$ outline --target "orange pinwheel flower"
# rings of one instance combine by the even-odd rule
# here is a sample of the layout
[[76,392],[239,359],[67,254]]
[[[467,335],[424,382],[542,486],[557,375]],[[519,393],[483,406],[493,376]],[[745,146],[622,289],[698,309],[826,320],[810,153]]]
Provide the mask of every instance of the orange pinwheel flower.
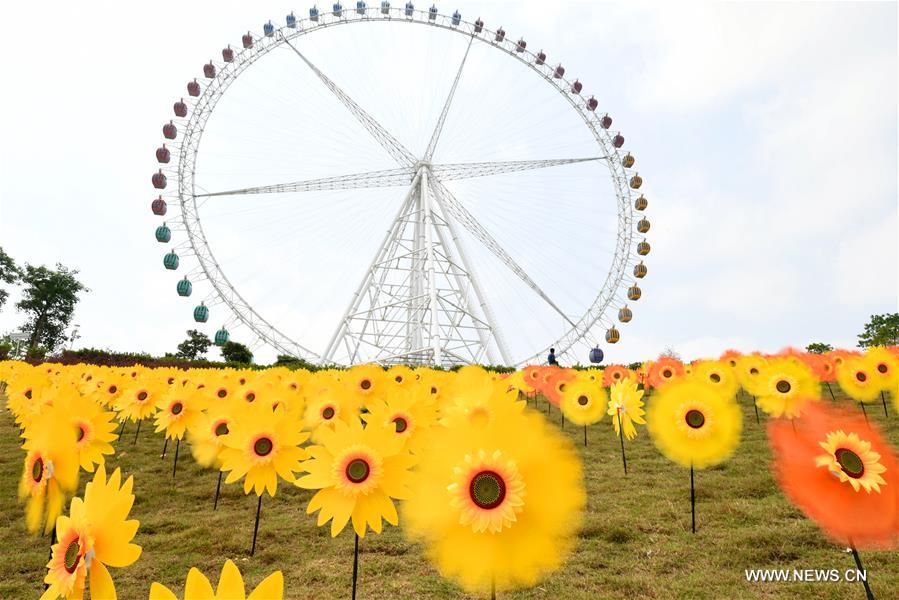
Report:
[[603,371],[603,379],[602,383],[603,387],[610,388],[613,384],[629,378],[636,382],[637,378],[631,370],[621,365],[610,365]]
[[804,363],[812,370],[818,380],[822,383],[830,383],[835,381],[836,377],[836,366],[832,358],[827,354],[822,354],[806,353],[801,358]]
[[771,419],[768,426],[769,439],[774,455],[774,472],[785,495],[838,544],[859,549],[887,549],[895,546],[899,529],[899,461],[893,448],[888,445],[875,427],[853,413],[826,407],[818,402],[806,405],[801,417],[794,420],[795,430],[788,420]]
[[647,374],[650,386],[656,388],[660,387],[677,377],[683,376],[685,371],[683,363],[676,359],[669,357],[661,357],[652,364]]
[[728,349],[721,355],[719,360],[726,363],[730,368],[736,368],[738,363],[738,359],[743,355],[739,351],[732,349]]
[[547,376],[542,390],[547,399],[555,406],[559,406],[562,400],[563,392],[565,391],[566,383],[572,382],[576,378],[576,374],[572,369],[554,368]]

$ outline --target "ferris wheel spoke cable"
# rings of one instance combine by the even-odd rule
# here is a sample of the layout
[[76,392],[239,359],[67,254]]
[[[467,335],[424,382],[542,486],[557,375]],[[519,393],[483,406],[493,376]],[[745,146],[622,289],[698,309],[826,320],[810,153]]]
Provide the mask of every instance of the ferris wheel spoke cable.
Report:
[[464,67],[468,57],[474,38],[470,39],[448,96],[445,102],[441,113],[437,123],[434,129],[425,153],[424,161],[431,161],[453,99]]
[[481,224],[455,197],[443,184],[439,179],[432,178],[433,185],[429,187],[445,212],[465,227],[480,242],[498,258],[552,308],[574,327],[575,324],[523,269],[516,262]]
[[319,78],[340,100],[398,163],[409,166],[413,165],[417,162],[412,154],[408,152],[403,145],[361,107],[302,54],[287,38],[283,37],[284,43],[292,49]]
[[[196,194],[196,198],[236,195],[354,189],[381,187],[403,187],[409,185],[416,172],[412,167],[345,175],[272,185],[251,187],[225,191]],[[508,161],[497,161],[473,163],[460,163],[431,166],[430,172],[441,180],[458,180],[532,170],[591,161],[602,160],[607,157],[590,157],[584,158]]]

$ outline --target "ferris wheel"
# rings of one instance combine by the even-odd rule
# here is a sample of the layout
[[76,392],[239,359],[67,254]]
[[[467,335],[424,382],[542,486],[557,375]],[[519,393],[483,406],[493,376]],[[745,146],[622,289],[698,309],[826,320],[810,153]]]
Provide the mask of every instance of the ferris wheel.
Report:
[[623,149],[625,139],[584,83],[569,77],[558,59],[477,19],[416,9],[412,2],[394,7],[387,1],[371,8],[361,0],[353,8],[309,9],[308,19],[287,15],[283,25],[264,23],[261,36],[247,31],[239,45],[225,47],[187,86],[187,95],[173,105],[174,116],[162,127],[164,142],[157,150],[152,212],[167,219],[156,230],[156,240],[170,246],[162,261],[166,269],[187,271],[174,282],[178,296],[191,297],[197,284],[206,294],[192,309],[195,322],[222,322],[214,341],[223,345],[236,327],[246,329],[255,342],[283,354],[322,364],[527,364],[541,361],[551,346],[564,361],[581,362],[602,337],[609,344],[619,342],[617,324],[630,322],[646,269],[648,220],[641,213],[648,207],[633,155]]

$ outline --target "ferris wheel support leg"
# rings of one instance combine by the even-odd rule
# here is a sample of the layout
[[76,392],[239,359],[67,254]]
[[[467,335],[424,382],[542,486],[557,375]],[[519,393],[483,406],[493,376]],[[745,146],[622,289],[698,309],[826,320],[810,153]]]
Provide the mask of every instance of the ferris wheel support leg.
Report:
[[413,200],[414,193],[419,182],[419,176],[416,175],[400,207],[379,248],[355,292],[351,301],[337,327],[322,357],[324,363],[332,362],[338,339],[348,331],[347,322],[350,314],[357,310],[362,297],[362,292],[371,281],[375,266],[382,258],[389,248],[391,239],[395,236],[399,225],[408,208],[409,203]]
[[[500,355],[505,365],[511,365],[512,361],[502,332],[497,326],[493,313],[480,285],[476,274],[472,269],[460,240],[455,226],[452,219],[442,201],[439,194],[433,194],[434,199],[444,217],[452,239],[452,244],[443,244],[448,251],[453,246],[458,253],[462,266],[469,277],[470,282],[486,322],[489,326]],[[488,341],[482,339],[482,343],[487,348],[488,356],[493,362],[492,352]],[[442,234],[438,229],[438,236]],[[482,336],[482,330],[478,329]]]
[[436,284],[433,236],[434,224],[427,182],[428,182],[427,168],[422,168],[419,184],[420,191],[419,196],[424,213],[424,221],[426,252],[426,266],[428,274],[430,325],[430,340],[433,350],[433,362],[438,366],[442,366],[442,346],[437,313],[438,309]]

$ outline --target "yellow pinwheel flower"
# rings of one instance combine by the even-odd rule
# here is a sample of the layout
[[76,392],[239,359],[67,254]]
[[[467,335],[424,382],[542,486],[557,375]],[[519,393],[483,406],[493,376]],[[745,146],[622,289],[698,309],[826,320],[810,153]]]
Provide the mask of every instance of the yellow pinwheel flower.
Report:
[[870,365],[870,372],[878,383],[882,391],[892,391],[899,382],[899,358],[884,347],[872,347],[867,350],[864,356],[865,361]]
[[[229,559],[224,563],[217,587],[214,591],[211,583],[196,567],[190,568],[185,585],[183,600],[283,600],[283,573],[279,570],[268,575],[247,597],[243,579],[237,566]],[[149,594],[149,600],[178,600],[177,596],[161,583],[153,582]]]
[[135,374],[132,380],[127,385],[118,398],[115,407],[119,414],[119,420],[129,419],[135,422],[152,416],[156,409],[156,403],[164,394],[167,388],[152,376],[139,376]]
[[700,469],[718,464],[726,459],[732,454],[739,442],[742,426],[742,417],[739,407],[734,400],[723,398],[716,389],[689,379],[670,383],[661,390],[650,405],[647,416],[649,432],[660,451],[671,460],[685,466]]
[[357,535],[364,537],[368,526],[376,533],[382,532],[382,519],[393,525],[398,525],[398,517],[393,500],[408,498],[409,469],[416,461],[405,447],[405,439],[396,435],[395,428],[382,427],[374,424],[364,428],[358,419],[347,424],[338,420],[332,429],[321,430],[320,444],[309,448],[310,459],[301,465],[308,474],[297,479],[296,485],[303,488],[319,490],[308,504],[307,515],[319,510],[317,526],[322,526],[330,520],[332,537],[339,534],[350,519]]
[[837,367],[837,381],[841,389],[855,401],[865,403],[872,402],[880,398],[881,382],[875,374],[877,366],[863,356],[847,355]]
[[403,440],[405,448],[414,453],[420,453],[427,433],[437,423],[437,411],[434,397],[429,393],[428,388],[420,384],[414,384],[392,391],[389,397],[368,401],[368,412],[360,415],[366,424],[394,430],[396,436]]
[[532,586],[561,566],[572,549],[586,499],[580,464],[570,441],[536,412],[499,409],[504,419],[453,419],[433,429],[427,447],[413,475],[410,496],[402,505],[404,531],[409,538],[424,545],[428,557],[445,577],[451,578],[471,594],[489,594],[492,589],[501,592]]
[[608,403],[608,397],[600,379],[579,378],[573,382],[569,383],[561,394],[562,398],[560,406],[566,419],[577,425],[590,425],[599,421],[605,413]]
[[707,384],[718,390],[724,398],[734,398],[740,386],[738,378],[734,369],[725,361],[706,360],[698,362],[693,368],[693,373],[692,377],[696,380]]
[[397,386],[391,385],[386,372],[380,366],[368,364],[369,365],[356,365],[343,374],[341,381],[344,385],[348,394],[355,395],[361,404],[367,405],[374,401],[385,397],[389,390]]
[[207,401],[206,396],[191,386],[184,386],[179,382],[170,387],[157,401],[156,406],[157,410],[155,418],[156,433],[165,431],[165,437],[174,440],[183,438],[188,429],[200,421]]
[[44,580],[49,586],[40,600],[50,600],[61,597],[67,599],[82,598],[87,579],[91,598],[116,598],[115,587],[107,567],[125,567],[134,563],[141,555],[141,547],[131,543],[139,526],[139,521],[126,519],[135,500],[132,492],[133,476],[121,486],[121,471],[117,468],[107,481],[105,466],[100,465],[91,481],[86,485],[84,499],[74,498],[71,503],[69,517],[61,516],[56,520],[57,543],[52,546],[47,575]]
[[842,429],[827,433],[825,441],[818,443],[827,452],[815,458],[815,466],[826,467],[840,482],[849,483],[856,492],[861,488],[869,494],[872,490],[879,493],[881,485],[887,485],[881,474],[887,470],[880,462],[881,455],[871,449],[871,442],[861,439],[856,433],[851,432],[847,435]]
[[[636,382],[628,378],[621,380],[611,385],[607,413],[610,415],[616,435],[621,436],[620,427],[627,439],[634,439],[637,434],[635,424],[645,424],[642,396],[644,394],[643,390],[639,390]],[[662,387],[668,387],[678,380],[674,380]]]
[[295,481],[294,473],[301,470],[300,462],[307,457],[307,451],[299,446],[308,438],[308,434],[302,431],[302,423],[295,414],[280,408],[273,410],[267,404],[255,403],[239,405],[227,426],[229,432],[221,437],[222,447],[219,454],[221,470],[227,473],[226,483],[232,483],[244,477],[244,493],[249,494],[252,489],[260,497],[266,490],[272,498],[276,492],[279,477],[291,483]]
[[794,418],[800,416],[803,406],[806,402],[820,400],[820,385],[810,368],[800,361],[790,357],[784,357],[770,360],[762,368],[758,378],[758,394],[757,401],[758,407],[773,416],[778,417]]

